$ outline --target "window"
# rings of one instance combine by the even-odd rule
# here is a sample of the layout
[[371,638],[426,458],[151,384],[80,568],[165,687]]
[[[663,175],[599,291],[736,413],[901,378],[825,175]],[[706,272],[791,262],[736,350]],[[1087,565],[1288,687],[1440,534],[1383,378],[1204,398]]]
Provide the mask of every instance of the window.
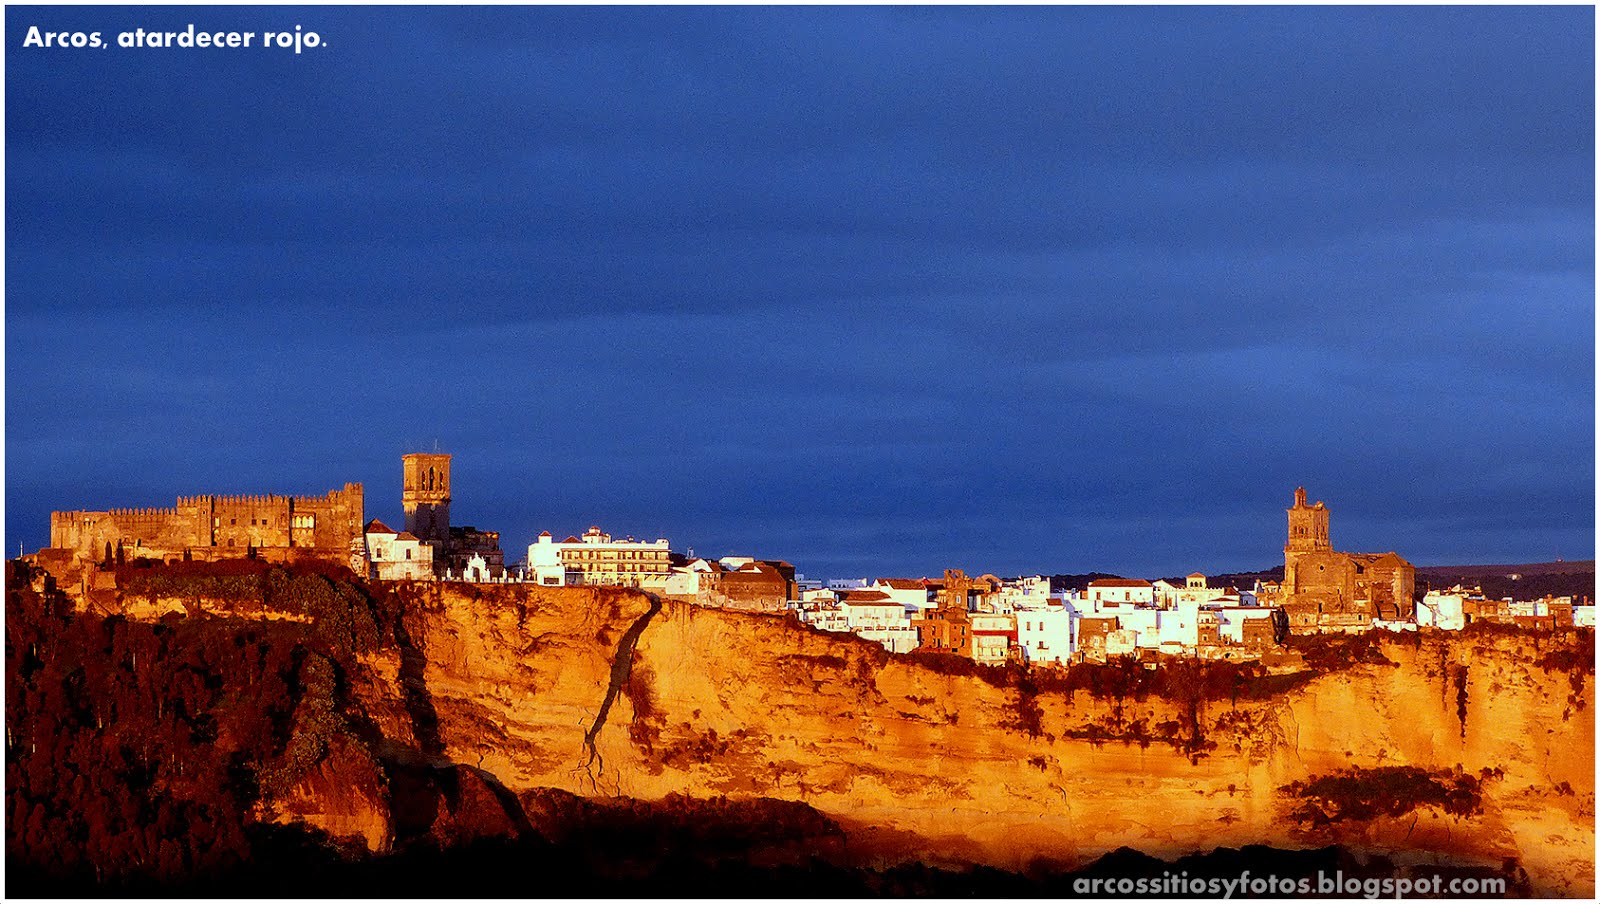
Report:
[[408,549],[406,551],[406,559],[409,560],[412,558],[412,550]]

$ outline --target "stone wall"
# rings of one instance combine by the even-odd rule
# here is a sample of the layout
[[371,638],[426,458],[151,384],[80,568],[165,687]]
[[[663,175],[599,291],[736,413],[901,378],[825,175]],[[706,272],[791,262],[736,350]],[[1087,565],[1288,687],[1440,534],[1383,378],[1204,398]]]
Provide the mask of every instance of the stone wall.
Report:
[[175,507],[53,512],[51,516],[51,548],[70,550],[84,561],[101,561],[109,554],[127,559],[224,558],[244,556],[252,549],[311,549],[346,557],[352,541],[359,538],[364,520],[363,487],[356,483],[347,483],[344,488],[319,496],[251,495],[207,495],[177,498]]

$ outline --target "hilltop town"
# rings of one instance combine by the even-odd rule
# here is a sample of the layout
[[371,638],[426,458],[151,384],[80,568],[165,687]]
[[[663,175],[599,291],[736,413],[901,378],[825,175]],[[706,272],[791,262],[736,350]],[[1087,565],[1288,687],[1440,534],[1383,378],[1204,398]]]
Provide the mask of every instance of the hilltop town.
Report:
[[849,633],[882,645],[889,653],[945,653],[983,664],[1063,665],[1129,655],[1151,663],[1172,657],[1279,663],[1289,634],[1463,629],[1474,622],[1512,624],[1543,630],[1595,626],[1595,608],[1590,597],[1488,598],[1474,586],[1416,592],[1416,568],[1398,553],[1336,552],[1330,539],[1330,509],[1298,488],[1288,509],[1282,581],[1225,582],[1196,571],[1180,579],[1096,578],[1079,587],[1062,587],[1043,575],[1003,578],[948,570],[941,576],[808,579],[788,562],[747,557],[693,558],[673,551],[667,539],[616,538],[595,526],[557,541],[547,530],[528,543],[525,557],[508,565],[499,533],[451,523],[451,456],[440,452],[403,455],[402,529],[365,517],[363,488],[354,482],[322,496],[181,496],[172,508],[53,512],[50,545],[29,558],[84,601],[116,591],[116,567],[245,558],[276,562],[317,561],[342,564],[369,580],[627,587],[698,605],[781,613],[821,631]]
[[[456,880],[444,856],[478,857],[487,842],[519,880],[530,856],[594,858],[596,876],[662,850],[658,841],[620,842],[614,832],[645,820],[710,864],[721,854],[703,838],[738,838],[733,869],[779,857],[804,869],[848,869],[865,881],[929,866],[1058,874],[1128,850],[1173,859],[1219,848],[1349,850],[1409,875],[1456,868],[1539,892],[1593,894],[1593,606],[1587,599],[1490,600],[1471,588],[1419,589],[1418,571],[1401,554],[1335,551],[1328,507],[1297,490],[1288,509],[1283,572],[1250,577],[998,576],[948,569],[937,577],[806,578],[783,560],[682,555],[664,538],[613,537],[599,528],[521,537],[508,557],[499,532],[454,524],[450,455],[405,455],[400,517],[372,518],[358,483],[320,496],[184,496],[171,508],[54,512],[50,546],[8,564],[8,799],[21,866],[37,883],[228,880],[253,889],[277,875],[303,882],[309,862]],[[745,856],[763,832],[773,843]]]

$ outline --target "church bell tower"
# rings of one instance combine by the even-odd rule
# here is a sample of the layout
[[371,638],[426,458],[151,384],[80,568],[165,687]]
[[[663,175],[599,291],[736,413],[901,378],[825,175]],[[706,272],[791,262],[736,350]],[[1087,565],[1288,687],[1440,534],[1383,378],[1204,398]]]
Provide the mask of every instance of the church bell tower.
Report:
[[450,455],[441,453],[412,453],[403,456],[403,504],[405,529],[422,541],[447,544],[450,536]]
[[1285,552],[1308,552],[1332,550],[1329,534],[1329,513],[1323,502],[1319,501],[1312,505],[1306,505],[1306,495],[1304,487],[1296,489],[1294,506],[1288,509],[1289,532]]

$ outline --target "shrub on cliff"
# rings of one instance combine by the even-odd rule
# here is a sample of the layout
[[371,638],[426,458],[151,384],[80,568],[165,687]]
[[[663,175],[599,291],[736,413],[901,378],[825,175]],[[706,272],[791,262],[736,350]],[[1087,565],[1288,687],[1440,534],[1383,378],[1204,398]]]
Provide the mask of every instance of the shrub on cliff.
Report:
[[1335,672],[1360,664],[1381,665],[1395,665],[1383,652],[1381,632],[1375,630],[1357,634],[1326,634],[1290,635],[1285,642],[1288,648],[1299,651],[1308,669],[1318,672]]
[[338,665],[313,626],[285,621],[252,622],[171,615],[157,623],[72,614],[57,595],[36,593],[24,582],[11,581],[6,596],[7,730],[6,796],[8,861],[55,875],[117,885],[134,880],[172,881],[227,870],[251,855],[245,828],[257,799],[272,796],[318,762],[336,733],[354,741],[337,701]]
[[1316,827],[1346,820],[1367,820],[1382,816],[1400,816],[1422,807],[1434,807],[1456,816],[1470,816],[1480,812],[1482,797],[1479,777],[1457,771],[1444,770],[1432,772],[1413,766],[1390,766],[1369,769],[1351,768],[1303,782],[1297,781],[1280,789],[1284,793],[1303,802],[1291,812],[1292,819]]

